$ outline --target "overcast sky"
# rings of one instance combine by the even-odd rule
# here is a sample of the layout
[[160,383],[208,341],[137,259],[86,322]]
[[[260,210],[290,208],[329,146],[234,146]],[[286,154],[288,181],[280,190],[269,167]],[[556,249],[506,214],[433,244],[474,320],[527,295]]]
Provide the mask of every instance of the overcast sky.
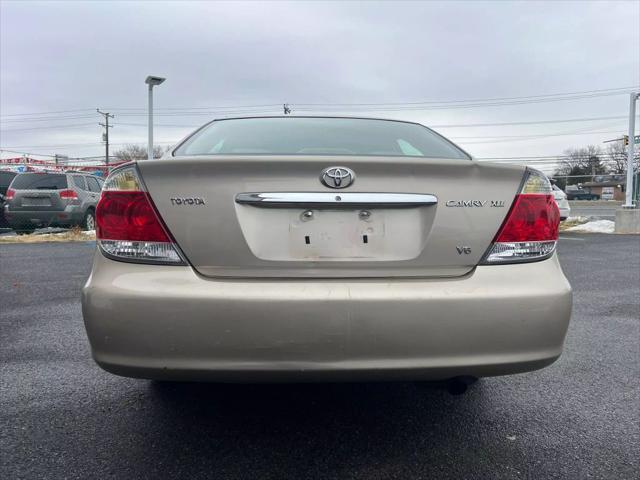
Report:
[[[626,132],[629,93],[559,101],[491,106],[467,106],[479,99],[519,97],[631,87],[640,85],[640,1],[580,2],[340,2],[234,2],[21,2],[0,0],[0,148],[41,154],[100,155],[104,152],[96,107],[113,112],[112,151],[124,143],[146,143],[146,75],[167,76],[167,81],[155,90],[156,140],[164,145],[178,140],[195,127],[212,118],[237,112],[281,113],[280,103],[291,103],[294,114],[326,111],[415,120],[431,125],[478,157],[556,155],[570,147],[601,142]],[[306,111],[301,104],[406,103],[468,100],[464,108],[433,108],[434,104],[384,107],[316,107]],[[621,116],[592,121],[473,127],[469,124],[531,122]],[[3,151],[3,157],[17,155]]]

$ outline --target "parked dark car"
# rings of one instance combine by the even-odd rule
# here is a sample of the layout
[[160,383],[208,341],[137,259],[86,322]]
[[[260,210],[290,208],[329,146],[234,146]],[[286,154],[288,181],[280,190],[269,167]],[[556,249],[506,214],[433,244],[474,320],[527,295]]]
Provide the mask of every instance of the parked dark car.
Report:
[[567,200],[600,200],[600,195],[589,192],[591,191],[581,189],[573,190],[566,189]]
[[100,196],[103,181],[92,175],[80,173],[21,173],[14,178],[6,192],[6,204],[4,208],[5,216],[10,226],[18,233],[28,233],[39,227],[57,226],[61,227],[80,226],[86,230],[93,230],[95,226],[95,209]]
[[5,200],[6,196],[6,192],[10,184],[17,173],[10,171],[0,171],[0,228],[8,228],[9,224],[4,216],[4,206],[6,202]]

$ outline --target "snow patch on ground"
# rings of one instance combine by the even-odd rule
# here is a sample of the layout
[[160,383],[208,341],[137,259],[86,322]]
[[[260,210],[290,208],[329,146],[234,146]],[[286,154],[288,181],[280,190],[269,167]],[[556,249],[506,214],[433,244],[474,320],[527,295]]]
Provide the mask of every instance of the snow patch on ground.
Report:
[[615,229],[615,222],[608,220],[593,220],[585,223],[568,228],[564,231],[569,232],[592,233],[614,233]]
[[585,216],[572,216],[567,218],[564,222],[569,223],[584,223],[589,221],[591,217]]

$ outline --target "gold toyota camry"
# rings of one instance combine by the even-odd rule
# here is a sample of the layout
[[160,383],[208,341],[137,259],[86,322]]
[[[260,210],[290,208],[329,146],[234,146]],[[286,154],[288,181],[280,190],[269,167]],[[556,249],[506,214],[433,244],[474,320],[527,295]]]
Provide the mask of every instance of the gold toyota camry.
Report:
[[91,274],[82,294],[84,321],[95,360],[103,369],[119,375],[152,379],[237,382],[467,379],[531,371],[553,363],[561,354],[570,316],[573,295],[555,254],[560,215],[548,180],[541,172],[521,166],[480,163],[444,137],[417,123],[366,118],[284,116],[214,120],[190,135],[162,159],[127,164],[113,170],[106,181],[96,212],[98,246]]

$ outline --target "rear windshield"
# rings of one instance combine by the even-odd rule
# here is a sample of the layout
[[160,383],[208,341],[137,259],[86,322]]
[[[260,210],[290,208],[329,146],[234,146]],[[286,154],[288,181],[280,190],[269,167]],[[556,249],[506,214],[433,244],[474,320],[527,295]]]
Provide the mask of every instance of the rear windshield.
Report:
[[65,174],[48,174],[26,173],[24,174],[20,174],[15,177],[10,188],[17,190],[59,190],[67,188],[67,179]]
[[384,120],[344,118],[320,118],[274,117],[265,118],[230,119],[214,121],[190,137],[174,151],[174,156],[197,155],[328,155],[406,156],[469,159],[467,155],[453,144],[429,129],[417,124]]

